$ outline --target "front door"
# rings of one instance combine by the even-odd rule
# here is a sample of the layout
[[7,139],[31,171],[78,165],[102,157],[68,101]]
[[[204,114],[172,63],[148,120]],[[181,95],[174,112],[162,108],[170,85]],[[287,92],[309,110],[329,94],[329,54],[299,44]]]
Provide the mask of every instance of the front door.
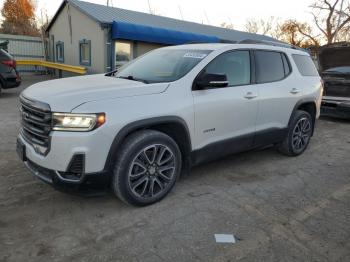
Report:
[[204,72],[214,74],[225,74],[229,83],[227,87],[217,88],[212,88],[193,91],[195,118],[195,134],[194,149],[197,151],[208,149],[210,153],[218,156],[228,153],[235,152],[250,148],[253,142],[257,112],[257,99],[258,95],[257,86],[251,84],[251,65],[250,52],[246,50],[240,50],[227,52],[218,56],[205,67]]

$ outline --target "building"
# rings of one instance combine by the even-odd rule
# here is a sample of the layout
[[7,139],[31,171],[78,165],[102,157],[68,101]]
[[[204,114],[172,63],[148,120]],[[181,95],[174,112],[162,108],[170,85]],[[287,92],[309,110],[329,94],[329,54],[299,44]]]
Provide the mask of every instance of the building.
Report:
[[111,7],[75,0],[64,0],[46,30],[49,38],[49,60],[74,65],[81,65],[86,67],[89,73],[97,73],[106,72],[153,49],[163,46],[181,44],[193,42],[237,42],[247,39],[256,40],[277,41],[272,38],[265,36],[190,22],[159,16]]

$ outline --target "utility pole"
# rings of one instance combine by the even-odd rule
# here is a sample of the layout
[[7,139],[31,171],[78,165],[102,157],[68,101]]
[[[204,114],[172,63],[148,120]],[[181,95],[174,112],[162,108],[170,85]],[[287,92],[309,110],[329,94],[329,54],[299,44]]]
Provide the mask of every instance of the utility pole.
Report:
[[148,0],[149,12],[150,14],[154,14],[154,12],[153,12],[151,7],[150,0]]
[[210,25],[210,22],[207,15],[206,11],[204,11],[204,14],[207,21],[208,25]]
[[182,20],[184,20],[184,19],[181,7],[179,4],[178,7],[180,14]]
[[113,0],[107,0],[107,6],[109,6],[113,7]]

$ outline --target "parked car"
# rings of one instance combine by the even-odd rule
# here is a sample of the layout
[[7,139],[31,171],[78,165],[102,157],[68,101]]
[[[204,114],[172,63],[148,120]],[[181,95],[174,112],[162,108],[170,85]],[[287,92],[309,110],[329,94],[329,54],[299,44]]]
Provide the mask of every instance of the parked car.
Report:
[[0,94],[2,89],[7,89],[17,87],[21,84],[21,79],[16,69],[16,62],[14,58],[8,53],[3,49],[0,49]]
[[322,47],[319,51],[319,61],[321,76],[324,82],[324,91],[321,109],[321,114],[323,115],[350,119],[350,43],[337,43]]
[[272,144],[277,146],[280,152],[289,156],[298,156],[305,151],[314,132],[315,121],[319,114],[322,89],[320,77],[309,55],[305,52],[294,49],[260,44],[195,44],[161,48],[153,51],[125,65],[117,72],[54,80],[35,84],[23,91],[20,97],[22,114],[22,126],[17,143],[17,150],[20,157],[35,176],[53,185],[90,183],[94,179],[106,177],[117,196],[126,203],[141,206],[155,203],[168,194],[183,171],[201,163],[234,153]]

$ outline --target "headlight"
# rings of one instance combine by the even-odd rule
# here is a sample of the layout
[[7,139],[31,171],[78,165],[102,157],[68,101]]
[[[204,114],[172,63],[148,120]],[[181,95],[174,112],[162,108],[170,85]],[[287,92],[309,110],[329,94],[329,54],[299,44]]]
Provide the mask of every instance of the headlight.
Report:
[[105,115],[104,113],[94,114],[87,114],[57,113],[53,113],[53,117],[52,124],[53,130],[62,131],[90,131],[100,126],[105,123]]

